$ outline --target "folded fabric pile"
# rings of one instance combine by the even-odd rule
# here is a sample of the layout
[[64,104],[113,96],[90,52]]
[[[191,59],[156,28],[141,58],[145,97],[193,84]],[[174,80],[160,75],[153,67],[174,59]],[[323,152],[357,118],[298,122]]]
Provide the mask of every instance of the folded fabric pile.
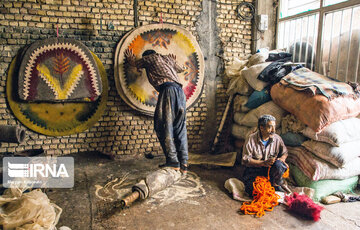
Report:
[[269,53],[265,51],[250,56],[249,61],[237,61],[237,71],[231,80],[232,84],[228,91],[229,94],[236,94],[234,101],[234,123],[232,127],[232,135],[243,142],[249,133],[256,129],[258,117],[264,114],[271,114],[277,119],[277,131],[281,136],[288,147],[289,153],[288,161],[291,166],[290,172],[299,186],[313,188],[315,192],[314,199],[319,200],[323,197],[338,191],[347,192],[357,186],[360,173],[360,119],[355,117],[360,115],[360,95],[357,84],[341,82],[325,77],[306,68],[288,63],[289,57],[287,53]]

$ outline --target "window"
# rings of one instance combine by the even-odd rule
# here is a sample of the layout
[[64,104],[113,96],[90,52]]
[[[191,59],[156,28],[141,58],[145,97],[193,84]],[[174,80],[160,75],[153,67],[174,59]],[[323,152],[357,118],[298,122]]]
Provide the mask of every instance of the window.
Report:
[[293,62],[302,63],[309,68],[327,76],[344,81],[360,82],[360,69],[359,71],[360,60],[360,2],[356,0],[280,0],[280,5],[277,38],[277,48],[282,48],[293,54]]
[[320,4],[320,1],[318,0],[301,0],[303,1],[295,0],[289,0],[285,1],[281,1],[280,6],[281,7],[280,14],[280,18],[282,18],[294,15],[301,13],[319,8]]

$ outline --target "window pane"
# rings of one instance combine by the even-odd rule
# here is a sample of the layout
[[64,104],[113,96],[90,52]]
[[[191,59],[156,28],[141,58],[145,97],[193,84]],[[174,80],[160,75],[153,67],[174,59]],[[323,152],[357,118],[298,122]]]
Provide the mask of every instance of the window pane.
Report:
[[290,16],[304,12],[319,8],[320,6],[320,0],[281,0],[280,3],[280,18],[282,18]]
[[360,8],[359,6],[328,13],[325,15],[322,39],[322,48],[320,68],[320,73],[330,77],[338,79],[342,81],[350,81],[359,82],[360,80],[359,65],[360,60],[359,56],[360,50],[359,51],[360,35]]
[[327,6],[336,4],[342,2],[349,1],[347,0],[324,0],[324,6]]
[[293,62],[300,63],[304,64],[308,69],[314,69],[315,56],[317,36],[318,26],[318,14],[312,14],[306,16],[290,20],[283,21],[279,23],[278,37],[278,41],[277,48],[284,49],[288,52],[293,54]]

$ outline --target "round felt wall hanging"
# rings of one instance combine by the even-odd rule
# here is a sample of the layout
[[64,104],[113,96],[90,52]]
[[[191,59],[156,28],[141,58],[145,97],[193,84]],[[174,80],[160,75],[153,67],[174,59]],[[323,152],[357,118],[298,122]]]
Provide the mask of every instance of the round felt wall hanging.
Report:
[[19,65],[20,59],[19,55],[15,57],[10,66],[7,80],[6,93],[10,108],[18,120],[28,128],[34,131],[45,135],[54,136],[60,136],[69,135],[82,132],[90,128],[99,120],[105,109],[108,96],[108,82],[105,70],[100,60],[96,56],[95,54],[91,53],[91,55],[99,72],[102,86],[102,93],[95,101],[85,102],[59,102],[55,103],[47,102],[28,102],[20,99],[18,92],[18,78],[19,74],[16,67]]
[[176,60],[178,64],[186,67],[186,70],[178,75],[187,99],[186,104],[188,108],[195,104],[201,94],[204,80],[204,61],[202,52],[195,38],[188,31],[181,27],[169,24],[153,24],[136,28],[125,35],[118,44],[115,55],[115,78],[117,90],[122,99],[132,108],[148,115],[153,115],[157,100],[158,93],[150,84],[144,70],[140,73],[135,69],[124,63],[125,58],[124,53],[126,49],[131,49],[137,59],[141,58],[143,52],[149,49],[153,49],[158,53],[165,55],[170,54],[176,55]]

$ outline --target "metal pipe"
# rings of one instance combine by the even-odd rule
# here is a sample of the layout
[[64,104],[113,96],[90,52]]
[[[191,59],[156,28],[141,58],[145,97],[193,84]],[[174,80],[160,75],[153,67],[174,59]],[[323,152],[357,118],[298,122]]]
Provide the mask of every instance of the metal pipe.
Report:
[[134,9],[134,24],[135,28],[138,27],[138,9],[137,11],[138,5],[138,1],[136,0],[134,0],[133,11]]
[[308,16],[307,18],[307,22],[306,37],[306,42],[305,57],[305,65],[308,69],[309,68],[307,60],[308,55],[309,39],[309,24],[310,16]]
[[345,83],[347,80],[348,72],[350,56],[350,49],[352,33],[352,25],[354,12],[354,8],[352,8],[350,22],[349,37],[348,41],[347,56],[347,60],[345,76]]
[[284,32],[286,29],[287,33],[285,35],[285,31],[284,33],[284,36],[285,40],[284,38],[283,48],[288,48],[290,43],[289,41],[290,39],[290,27],[291,29],[290,25],[291,21],[286,21],[284,26],[284,28],[285,26]]
[[[359,41],[359,45],[357,57],[356,64],[357,62],[355,70],[354,82],[358,82],[357,78],[359,66],[360,52],[360,38]],[[360,36],[360,29],[359,31],[359,38]]]
[[140,197],[140,193],[137,191],[132,192],[131,194],[120,201],[122,207],[128,207],[135,201]]
[[302,21],[303,23],[304,18],[299,19],[301,20],[300,24],[301,22],[300,38],[299,43],[300,41],[299,52],[298,62],[301,62],[302,48],[302,40],[303,32],[303,28],[302,23],[303,25]]
[[325,74],[323,75],[328,76],[330,75],[330,70],[332,69],[330,69],[331,53],[332,47],[333,35],[333,31],[334,21],[335,13],[331,13],[332,17],[331,22],[330,43],[329,49],[328,60],[328,64],[327,68],[328,67]]
[[[323,44],[323,34],[324,16],[325,12],[322,10],[319,11],[318,25],[317,42],[316,41],[317,46],[316,48],[315,67],[315,71],[319,73],[320,73],[322,62],[323,52],[322,54]],[[320,1],[322,7],[322,2],[324,1]],[[325,74],[324,72],[323,74]]]
[[[314,58],[316,58],[315,55],[315,50],[317,50],[317,47],[321,45],[317,43],[315,44],[315,37],[318,38],[315,35],[316,29],[316,25],[318,25],[318,23],[314,23],[317,21],[317,15],[319,14],[315,14],[313,15],[314,17],[314,22],[313,26],[314,24],[313,31],[313,45],[311,57],[311,70],[314,70],[316,68],[315,65]],[[318,56],[320,56],[320,53],[317,53]],[[316,47],[314,46],[316,45]]]
[[341,13],[341,19],[340,28],[338,42],[338,50],[337,57],[336,72],[335,78],[338,79],[339,65],[339,59],[341,44],[341,35],[343,26],[343,22],[344,10],[342,10]]
[[294,22],[294,37],[293,42],[294,46],[293,55],[293,60],[292,58],[293,62],[297,62],[295,61],[296,47],[296,23],[297,19],[293,20]]
[[17,126],[4,125],[0,125],[0,142],[16,143],[20,144],[21,143],[25,140],[26,136],[26,134],[25,130]]
[[[275,47],[277,47],[278,49],[279,45],[279,38],[280,36],[278,26],[279,26],[280,28],[281,24],[279,24],[279,5],[277,5],[276,9],[276,13],[275,28],[275,34],[277,35],[276,38],[275,43]],[[276,4],[274,1],[273,6],[275,7],[274,3],[275,4]],[[284,37],[281,38],[284,39]]]

